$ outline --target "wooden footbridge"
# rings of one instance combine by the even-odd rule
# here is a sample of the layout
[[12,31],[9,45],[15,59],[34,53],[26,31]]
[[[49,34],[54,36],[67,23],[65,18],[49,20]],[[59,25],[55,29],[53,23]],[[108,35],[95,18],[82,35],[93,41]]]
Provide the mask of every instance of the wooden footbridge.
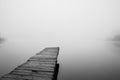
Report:
[[59,47],[49,47],[42,50],[42,51],[38,53],[34,56],[30,58],[23,64],[15,68],[14,70],[7,74],[3,75],[0,79],[1,80],[57,80],[57,76],[59,68],[59,64],[57,63],[57,59],[59,51]]

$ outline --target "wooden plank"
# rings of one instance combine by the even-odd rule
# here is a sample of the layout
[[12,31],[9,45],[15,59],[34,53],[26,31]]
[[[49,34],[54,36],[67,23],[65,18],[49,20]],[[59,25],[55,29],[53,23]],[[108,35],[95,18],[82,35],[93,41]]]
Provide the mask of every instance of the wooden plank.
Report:
[[29,76],[21,75],[9,74],[7,74],[2,77],[4,78],[12,78],[25,79],[32,79],[32,76],[30,74]]
[[52,58],[48,58],[44,59],[45,58],[41,59],[43,58],[35,58],[33,57],[28,60],[29,61],[35,61],[48,62],[56,62],[57,60]]
[[[6,78],[4,77],[0,79],[1,80],[23,80],[25,79],[20,79],[16,78],[18,79],[14,78]],[[30,80],[32,79],[27,79]]]
[[55,73],[49,72],[43,72],[39,71],[35,72],[37,71],[33,72],[32,70],[15,70],[10,73],[12,74],[23,74],[28,75],[33,74],[46,75],[53,75]]
[[42,68],[30,67],[19,67],[15,69],[24,70],[34,70],[41,71],[45,71],[54,72],[54,68]]

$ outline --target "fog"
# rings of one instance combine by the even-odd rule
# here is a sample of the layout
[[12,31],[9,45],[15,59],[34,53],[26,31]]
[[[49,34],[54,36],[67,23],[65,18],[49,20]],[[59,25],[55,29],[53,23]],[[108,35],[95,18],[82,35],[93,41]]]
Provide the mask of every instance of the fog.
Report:
[[120,28],[120,0],[0,0],[0,33],[1,33],[0,37],[5,40],[0,45],[0,75],[2,75],[9,72],[19,65],[26,61],[30,57],[34,55],[46,47],[60,47],[60,50],[58,60],[60,64],[59,74],[58,76],[58,80],[114,80],[120,80],[120,53],[119,47],[120,48],[119,42]]

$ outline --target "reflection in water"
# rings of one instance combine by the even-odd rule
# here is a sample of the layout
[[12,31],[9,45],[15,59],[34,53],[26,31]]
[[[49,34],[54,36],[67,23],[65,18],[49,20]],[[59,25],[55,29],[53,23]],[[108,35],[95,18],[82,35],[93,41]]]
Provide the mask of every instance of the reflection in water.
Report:
[[115,35],[112,40],[113,41],[120,41],[120,35]]
[[0,38],[0,44],[2,44],[5,40],[6,39]]
[[115,35],[111,41],[113,41],[113,45],[118,48],[120,48],[120,35]]

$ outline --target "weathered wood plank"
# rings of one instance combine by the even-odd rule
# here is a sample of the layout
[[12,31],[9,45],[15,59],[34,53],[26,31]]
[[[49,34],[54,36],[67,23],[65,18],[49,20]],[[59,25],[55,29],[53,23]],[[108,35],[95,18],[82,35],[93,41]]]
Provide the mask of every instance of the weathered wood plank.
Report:
[[53,72],[54,70],[54,68],[42,68],[30,67],[19,67],[15,69],[24,70],[31,70],[44,71]]
[[31,75],[27,76],[25,75],[21,75],[11,74],[7,74],[2,77],[3,78],[12,78],[25,79],[32,79],[32,76]]
[[20,74],[29,75],[33,74],[38,75],[36,74],[41,75],[53,76],[54,73],[50,72],[52,73],[48,72],[39,72],[41,71],[37,72],[32,72],[32,69],[31,71],[20,70],[16,71],[12,71],[11,74]]

